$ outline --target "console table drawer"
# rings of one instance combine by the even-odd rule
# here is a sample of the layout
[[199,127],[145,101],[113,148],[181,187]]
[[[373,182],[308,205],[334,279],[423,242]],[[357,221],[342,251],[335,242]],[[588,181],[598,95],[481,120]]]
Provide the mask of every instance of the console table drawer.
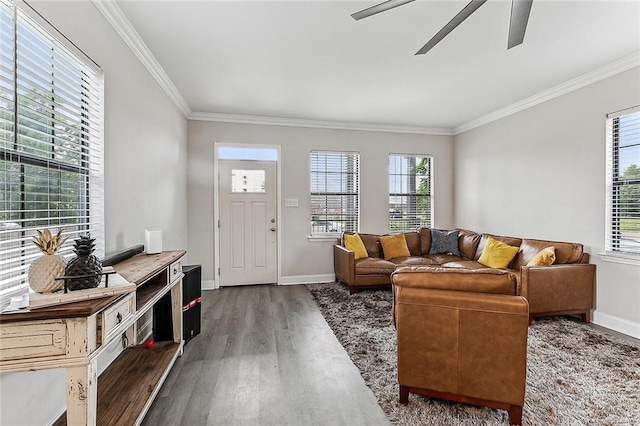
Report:
[[38,322],[5,324],[0,328],[0,360],[5,361],[19,359],[56,356],[66,354],[67,327],[65,321],[61,320],[47,320]]
[[179,260],[170,265],[169,282],[169,283],[173,283],[177,276],[180,276],[182,273],[182,262],[183,261]]
[[120,324],[129,320],[129,318],[133,316],[135,312],[135,297],[134,293],[131,293],[122,300],[105,310],[102,314],[102,327],[103,337],[102,342],[105,343],[109,341],[113,332]]

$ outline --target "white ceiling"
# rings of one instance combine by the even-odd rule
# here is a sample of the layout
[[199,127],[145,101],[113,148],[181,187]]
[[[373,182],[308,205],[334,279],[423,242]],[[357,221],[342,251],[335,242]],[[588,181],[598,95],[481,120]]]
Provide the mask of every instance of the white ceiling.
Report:
[[534,0],[524,43],[507,52],[506,48],[511,1],[490,0],[426,55],[414,56],[415,52],[467,4],[467,0],[433,1],[416,1],[357,22],[349,15],[380,1],[174,1],[117,1],[118,5],[180,93],[193,112],[404,126],[452,129],[640,51],[640,0],[568,1]]

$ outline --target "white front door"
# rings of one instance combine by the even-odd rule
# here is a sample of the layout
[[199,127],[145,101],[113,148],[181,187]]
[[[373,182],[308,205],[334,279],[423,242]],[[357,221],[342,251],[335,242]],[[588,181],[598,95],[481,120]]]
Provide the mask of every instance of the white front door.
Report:
[[219,199],[220,217],[219,232],[220,286],[227,286],[251,284],[268,284],[277,282],[277,271],[276,186],[276,161],[227,160],[219,160]]

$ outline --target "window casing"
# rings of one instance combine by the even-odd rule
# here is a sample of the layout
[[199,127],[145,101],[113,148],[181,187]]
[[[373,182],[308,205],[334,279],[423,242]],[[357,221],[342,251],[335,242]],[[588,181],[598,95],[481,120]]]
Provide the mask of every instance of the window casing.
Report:
[[310,232],[311,236],[336,235],[344,231],[357,232],[359,228],[359,153],[342,152],[312,151],[310,157],[311,205],[311,217]]
[[0,299],[4,306],[10,297],[27,291],[28,266],[41,254],[31,241],[37,230],[48,228],[55,232],[62,227],[68,241],[58,252],[63,255],[71,255],[72,239],[89,232],[96,240],[96,256],[104,256],[103,131],[103,73],[82,54],[69,48],[58,40],[66,40],[52,27],[43,27],[35,13],[22,1],[0,0],[0,120]]
[[415,230],[420,227],[431,227],[433,207],[432,190],[432,158],[427,156],[406,155],[398,154],[389,154],[389,233],[395,233]]
[[633,108],[607,115],[607,209],[606,252],[610,254],[629,255],[640,257],[640,105]]

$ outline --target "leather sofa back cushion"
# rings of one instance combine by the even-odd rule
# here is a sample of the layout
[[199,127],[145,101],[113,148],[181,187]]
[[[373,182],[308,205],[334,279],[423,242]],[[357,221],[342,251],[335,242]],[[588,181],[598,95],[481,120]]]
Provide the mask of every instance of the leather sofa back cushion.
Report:
[[380,243],[382,246],[385,261],[386,260],[401,257],[408,257],[410,253],[406,242],[405,235],[402,233],[394,235],[386,236],[380,236]]
[[475,253],[481,238],[481,234],[475,233],[475,232],[463,229],[458,229],[459,233],[459,240],[458,245],[461,256],[468,260],[474,260]]
[[380,236],[375,234],[371,234],[359,233],[360,237],[368,253],[369,257],[376,258],[382,258],[382,251],[379,240]]
[[419,230],[420,242],[421,251],[420,255],[428,255],[431,247],[431,229],[429,228],[420,228]]
[[407,246],[409,250],[411,256],[422,256],[421,247],[421,243],[420,234],[415,231],[413,232],[405,232],[404,234]]
[[555,250],[556,259],[554,264],[561,264],[578,263],[581,261],[583,254],[583,245],[578,243],[557,242],[551,241],[528,239],[523,239],[520,247],[520,251],[515,260],[515,267],[518,268],[528,264],[542,249],[553,246]]

